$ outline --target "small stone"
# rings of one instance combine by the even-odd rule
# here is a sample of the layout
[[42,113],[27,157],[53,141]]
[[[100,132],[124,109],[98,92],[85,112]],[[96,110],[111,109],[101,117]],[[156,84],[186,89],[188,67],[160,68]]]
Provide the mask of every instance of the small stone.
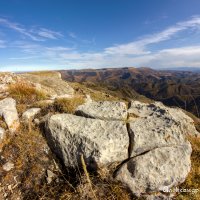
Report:
[[35,118],[33,122],[35,123],[33,124],[39,125],[40,124],[40,120],[37,118],[36,119]]
[[12,191],[12,185],[8,185],[8,190]]
[[41,108],[32,108],[30,109],[29,109],[23,113],[22,118],[24,121],[28,122],[34,118],[39,112],[40,114]]
[[57,175],[52,172],[53,171],[47,170],[47,171],[47,176],[46,181],[47,179],[47,184],[50,184],[52,181],[56,176]]
[[9,171],[14,168],[14,164],[11,162],[7,162],[7,163],[3,165],[3,170],[8,171]]
[[0,127],[0,141],[2,141],[5,137],[5,130],[4,129]]

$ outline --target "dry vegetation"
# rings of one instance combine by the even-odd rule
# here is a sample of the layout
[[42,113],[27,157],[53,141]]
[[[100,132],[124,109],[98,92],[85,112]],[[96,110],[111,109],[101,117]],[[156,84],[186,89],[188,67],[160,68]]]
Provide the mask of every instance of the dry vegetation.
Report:
[[63,113],[64,111],[64,113],[68,113],[72,114],[76,111],[75,110],[77,107],[85,102],[83,96],[75,96],[77,97],[69,98],[60,98],[55,100],[54,105],[55,111]]
[[38,90],[30,84],[23,82],[17,82],[19,83],[11,84],[9,87],[8,91],[11,97],[15,99],[19,104],[30,104],[35,102],[46,98],[46,94],[42,91]]
[[58,72],[52,71],[37,71],[33,72],[29,72],[28,74],[36,75],[41,76],[46,76],[44,77],[49,76],[53,76],[58,74]]
[[[40,132],[37,128],[30,126],[28,127],[23,125],[17,134],[11,138],[7,138],[4,142],[4,146],[1,155],[1,159],[0,161],[2,165],[8,161],[14,163],[14,169],[8,172],[3,171],[1,166],[0,171],[0,175],[1,185],[7,195],[7,199],[17,199],[17,197],[21,197],[21,199],[32,199],[28,197],[34,195],[34,198],[37,199],[37,195],[36,191],[44,179],[45,173],[45,168],[46,168],[52,165],[51,155],[48,151],[48,147],[45,140],[42,136]],[[8,189],[8,185],[10,185],[10,190]]]
[[124,101],[118,97],[117,97],[116,93],[115,95],[110,94],[110,92],[107,92],[103,90],[96,90],[96,88],[94,89],[89,88],[83,84],[78,83],[74,82],[69,82],[69,85],[73,87],[75,91],[75,93],[79,95],[83,95],[87,94],[90,95],[93,100],[98,101],[104,101],[102,100],[113,101],[121,100]]
[[188,176],[186,180],[179,188],[186,189],[198,189],[198,192],[194,193],[190,192],[184,193],[185,192],[180,193],[177,197],[178,200],[199,200],[200,198],[200,138],[193,137],[189,137],[189,141],[191,142],[193,151],[192,154],[191,158],[192,166],[191,171]]

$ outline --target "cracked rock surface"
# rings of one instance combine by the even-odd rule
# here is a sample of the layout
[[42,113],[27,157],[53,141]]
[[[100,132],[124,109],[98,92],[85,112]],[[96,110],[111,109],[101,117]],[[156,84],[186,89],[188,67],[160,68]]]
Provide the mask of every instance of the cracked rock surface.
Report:
[[[78,116],[69,114],[59,114],[51,116],[46,122],[45,132],[50,148],[55,152],[58,157],[62,159],[66,167],[75,167],[79,163],[81,154],[83,154],[87,165],[91,167],[98,166],[106,166],[119,160],[122,164],[117,167],[115,173],[115,179],[127,185],[133,193],[138,196],[149,194],[156,192],[162,191],[163,187],[172,187],[184,182],[190,170],[191,165],[190,158],[192,150],[190,143],[186,140],[186,135],[191,134],[196,135],[200,134],[196,130],[192,119],[186,115],[179,109],[169,108],[160,103],[147,104],[136,101],[132,102],[128,110],[123,102],[101,102],[88,101],[88,103],[82,105],[77,108],[78,114],[82,113],[82,116]],[[134,118],[124,119],[127,113],[133,114]]]
[[134,157],[129,160],[118,170],[116,175],[116,179],[126,184],[130,188],[132,192],[138,196],[142,194],[150,192],[163,191],[164,187],[170,188],[184,182],[184,181],[188,174],[191,166],[190,157],[192,150],[189,143],[184,145],[178,146],[163,147],[154,149],[138,156]]
[[46,125],[46,137],[51,148],[63,161],[66,166],[76,167],[79,162],[80,164],[80,157],[83,153],[86,163],[92,167],[97,165],[99,166],[106,165],[113,162],[123,160],[127,158],[129,141],[128,135],[126,130],[126,126],[123,122],[109,121],[102,121],[104,120],[86,118],[69,114],[58,114],[50,117]]

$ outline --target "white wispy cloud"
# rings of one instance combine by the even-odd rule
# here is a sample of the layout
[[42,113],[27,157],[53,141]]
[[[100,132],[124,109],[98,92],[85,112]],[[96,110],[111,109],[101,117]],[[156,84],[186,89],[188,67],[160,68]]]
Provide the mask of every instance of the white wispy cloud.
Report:
[[74,48],[68,47],[59,46],[56,46],[52,47],[46,47],[47,51],[48,50],[59,52],[68,51],[74,50]]
[[148,45],[157,43],[171,39],[173,36],[180,32],[190,28],[199,28],[200,26],[200,17],[196,16],[197,17],[191,17],[193,18],[187,21],[181,22],[180,22],[173,26],[169,27],[166,29],[160,32],[147,36],[143,38],[130,43],[117,45],[106,48],[105,49],[105,53],[110,54],[125,54],[136,55],[147,54],[151,53],[150,50],[147,50]]
[[59,32],[53,31],[48,29],[42,28],[41,27],[37,33],[39,36],[50,39],[58,39],[64,36]]
[[26,57],[11,57],[8,59],[13,60],[26,60],[38,58],[38,56],[28,56]]
[[[76,68],[101,67],[115,67],[134,66],[163,67],[200,66],[200,44],[184,46],[175,48],[176,43],[174,43],[173,48],[168,48],[151,51],[150,45],[159,43],[170,40],[174,37],[179,35],[182,31],[190,30],[190,34],[193,33],[195,34],[200,27],[200,16],[195,16],[186,21],[180,22],[161,31],[141,38],[126,44],[121,44],[112,46],[105,48],[98,52],[81,52],[77,47],[57,46],[45,46],[45,44],[33,42],[22,42],[18,41],[13,44],[13,47],[19,49],[23,54],[18,60],[26,62],[25,61],[30,59],[38,58],[38,62],[42,59],[42,63],[51,65],[62,66],[63,68],[68,66]],[[32,31],[31,34],[37,35],[41,38],[52,39],[63,37],[61,33],[39,28],[37,33]],[[189,35],[181,36],[176,39],[184,39],[187,41]],[[76,36],[75,40],[81,40],[75,35],[71,35],[72,38]],[[18,59],[15,57],[11,57],[10,60],[16,60]],[[43,33],[39,35],[39,31],[43,31]]]
[[35,41],[42,41],[42,39],[32,34],[21,25],[17,23],[13,22],[10,21],[6,19],[0,18],[0,25],[2,25],[15,31],[25,36],[26,36]]
[[44,28],[33,28],[29,29],[22,25],[18,23],[10,21],[10,20],[2,18],[0,18],[0,25],[4,26],[17,32],[24,36],[28,37],[29,38],[34,41],[44,41],[46,39],[57,39],[63,36],[60,32],[58,32]]
[[68,32],[69,37],[73,38],[74,39],[78,38],[77,37],[77,35],[73,32]]
[[94,67],[92,68],[111,67],[118,67],[131,66],[138,67],[143,66],[157,68],[184,67],[182,66],[200,67],[200,46],[185,46],[185,47],[166,49],[161,50],[155,53],[137,56],[136,57],[123,55],[107,55],[100,53],[99,54],[95,53],[87,54],[88,53],[78,54],[80,53],[64,54],[60,55],[60,60],[67,66],[83,68]]

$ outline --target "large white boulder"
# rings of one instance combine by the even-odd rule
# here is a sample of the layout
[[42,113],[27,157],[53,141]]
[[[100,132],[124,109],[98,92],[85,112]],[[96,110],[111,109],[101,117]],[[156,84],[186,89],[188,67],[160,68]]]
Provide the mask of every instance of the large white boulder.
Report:
[[190,144],[189,143],[184,145],[158,148],[152,150],[144,154],[142,154],[131,159],[123,164],[116,174],[116,179],[127,185],[130,189],[136,196],[140,196],[143,194],[153,192],[164,191],[168,188],[170,188],[184,182],[190,170],[191,166],[190,156],[192,151]]
[[4,119],[9,129],[12,133],[16,131],[20,124],[19,121],[18,113],[16,107],[16,101],[14,99],[10,98],[6,98],[0,101],[0,117],[1,115]]
[[123,122],[119,121],[102,121],[104,120],[86,118],[69,114],[57,114],[52,116],[47,120],[46,127],[46,137],[50,147],[64,163],[68,167],[73,167],[77,166],[80,162],[80,157],[82,153],[88,166],[93,167],[105,165],[117,161],[121,161],[126,159],[128,155],[128,151],[129,139],[127,131],[126,126]]
[[126,105],[124,102],[108,101],[86,101],[88,102],[84,104],[77,107],[76,112],[78,114],[82,116],[98,119],[109,120],[126,120],[127,118],[127,110]]

